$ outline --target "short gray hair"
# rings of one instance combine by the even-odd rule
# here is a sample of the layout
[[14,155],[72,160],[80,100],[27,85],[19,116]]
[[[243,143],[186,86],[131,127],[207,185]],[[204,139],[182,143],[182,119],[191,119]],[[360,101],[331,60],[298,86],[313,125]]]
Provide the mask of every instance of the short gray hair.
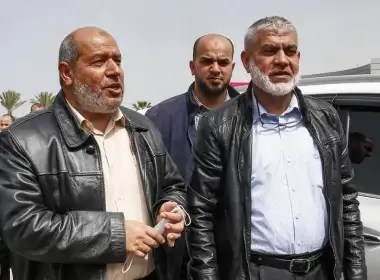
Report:
[[[59,54],[58,63],[64,62],[71,66],[72,67],[74,66],[78,58],[78,50],[77,46],[74,41],[74,34],[72,33],[68,35],[67,35],[62,42],[59,49]],[[60,79],[60,85],[62,86],[63,82],[61,78]]]
[[288,31],[293,31],[297,33],[297,31],[294,25],[288,20],[283,17],[277,16],[273,16],[269,17],[266,17],[259,20],[253,23],[248,29],[245,36],[244,41],[244,47],[246,51],[248,49],[251,42],[254,41],[255,37],[259,31],[267,30]]

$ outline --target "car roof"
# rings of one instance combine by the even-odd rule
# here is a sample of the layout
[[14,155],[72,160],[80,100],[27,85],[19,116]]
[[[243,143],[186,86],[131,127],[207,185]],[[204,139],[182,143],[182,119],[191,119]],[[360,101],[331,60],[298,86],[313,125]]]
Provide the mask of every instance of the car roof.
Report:
[[[334,76],[327,77],[307,78],[301,79],[299,87],[305,95],[314,94],[312,95],[327,94],[380,94],[380,75],[366,74],[361,75],[356,75]],[[247,86],[239,86],[234,88],[241,93],[246,90]]]
[[140,113],[144,115],[145,115],[145,114],[149,108],[143,108],[145,109],[140,109],[136,111]]

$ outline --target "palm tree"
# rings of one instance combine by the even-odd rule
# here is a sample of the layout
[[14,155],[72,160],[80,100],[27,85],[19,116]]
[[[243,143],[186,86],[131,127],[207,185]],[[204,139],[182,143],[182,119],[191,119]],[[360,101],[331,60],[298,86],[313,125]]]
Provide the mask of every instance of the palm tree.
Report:
[[48,92],[40,92],[39,94],[35,95],[33,99],[32,99],[29,101],[33,104],[40,104],[44,107],[46,107],[50,105],[54,102],[56,95],[52,93]]
[[138,111],[139,110],[152,107],[151,102],[145,101],[138,101],[132,105],[134,110]]
[[13,111],[15,110],[24,104],[27,101],[23,101],[20,93],[17,92],[12,90],[8,90],[3,92],[2,93],[0,96],[0,103],[6,110],[8,115],[13,116]]

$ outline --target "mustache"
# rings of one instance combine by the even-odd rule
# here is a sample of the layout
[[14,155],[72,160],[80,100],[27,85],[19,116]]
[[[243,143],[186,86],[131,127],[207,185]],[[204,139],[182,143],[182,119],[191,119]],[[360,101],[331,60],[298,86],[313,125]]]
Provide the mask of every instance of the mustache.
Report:
[[270,71],[269,75],[286,75],[293,76],[293,73],[292,73],[288,71],[280,70],[276,70],[271,72]]
[[122,83],[120,82],[109,82],[111,83],[106,83],[106,85],[102,88],[120,88],[122,87]]

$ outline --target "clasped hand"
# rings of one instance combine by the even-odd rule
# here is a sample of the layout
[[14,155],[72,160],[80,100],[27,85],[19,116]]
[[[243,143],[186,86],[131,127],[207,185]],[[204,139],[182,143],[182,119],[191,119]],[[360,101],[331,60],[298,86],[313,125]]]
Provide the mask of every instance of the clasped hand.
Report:
[[180,238],[181,234],[184,229],[184,218],[182,213],[170,213],[178,204],[174,202],[165,202],[160,208],[156,220],[157,224],[163,218],[170,220],[165,226],[165,230],[163,234],[161,234],[153,228],[140,222],[130,220],[125,222],[126,232],[126,249],[128,254],[132,254],[139,257],[144,257],[153,249],[165,243],[165,236],[168,242],[168,246],[173,247],[177,239]]
[[172,210],[177,207],[178,204],[175,202],[168,201],[170,202],[165,202],[161,207],[159,211],[159,213],[157,217],[157,223],[158,223],[164,218],[170,221],[165,225],[165,230],[163,235],[167,238],[168,244],[168,246],[173,247],[175,243],[176,240],[180,238],[185,226],[185,220],[182,212],[175,213],[171,213]]

